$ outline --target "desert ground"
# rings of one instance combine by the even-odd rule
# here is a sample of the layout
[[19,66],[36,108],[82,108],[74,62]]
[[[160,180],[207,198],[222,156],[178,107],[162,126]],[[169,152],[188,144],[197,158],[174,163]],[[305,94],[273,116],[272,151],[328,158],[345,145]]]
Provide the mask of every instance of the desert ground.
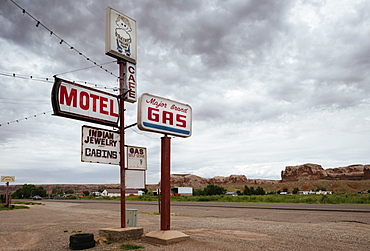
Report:
[[[128,242],[145,247],[141,250],[287,250],[358,250],[369,250],[370,244],[370,213],[362,212],[341,212],[319,211],[257,209],[245,208],[226,208],[186,206],[171,206],[171,230],[177,230],[189,235],[191,239],[171,245],[161,245],[148,243],[140,240]],[[78,233],[92,233],[95,237],[99,237],[99,229],[120,226],[120,205],[116,203],[80,203],[58,202],[43,200],[41,205],[34,205],[27,209],[21,209],[9,211],[0,211],[0,250],[8,251],[19,250],[41,250],[45,251],[62,250],[69,250],[69,236]],[[144,234],[156,230],[160,230],[160,217],[157,213],[159,207],[154,205],[126,204],[126,209],[138,209],[138,227],[144,228]],[[88,250],[120,250],[121,243],[112,243],[110,244],[99,244]]]

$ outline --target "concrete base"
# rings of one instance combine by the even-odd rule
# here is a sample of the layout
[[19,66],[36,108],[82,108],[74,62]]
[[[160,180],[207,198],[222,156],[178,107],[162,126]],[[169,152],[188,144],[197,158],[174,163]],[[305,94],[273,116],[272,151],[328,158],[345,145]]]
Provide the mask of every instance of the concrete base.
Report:
[[152,243],[164,245],[167,245],[175,243],[186,240],[190,238],[190,236],[178,231],[170,230],[162,231],[164,230],[160,230],[158,231],[153,231],[148,233],[142,237],[142,240],[145,241]]
[[124,242],[130,240],[137,240],[141,238],[143,234],[143,228],[135,227],[130,227],[124,228],[116,227],[114,228],[108,228],[100,229],[99,232],[99,236],[107,238],[109,241],[118,242]]

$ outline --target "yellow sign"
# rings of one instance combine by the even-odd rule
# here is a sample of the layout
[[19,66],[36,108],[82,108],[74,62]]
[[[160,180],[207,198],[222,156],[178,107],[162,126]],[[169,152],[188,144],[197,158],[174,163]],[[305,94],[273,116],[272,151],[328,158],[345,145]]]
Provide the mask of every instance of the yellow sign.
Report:
[[1,182],[15,182],[15,176],[1,176]]

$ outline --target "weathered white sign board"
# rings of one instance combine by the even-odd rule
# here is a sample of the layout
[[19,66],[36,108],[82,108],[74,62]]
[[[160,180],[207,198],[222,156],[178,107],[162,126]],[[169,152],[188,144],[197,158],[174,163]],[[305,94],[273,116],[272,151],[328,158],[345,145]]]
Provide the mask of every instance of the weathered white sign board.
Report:
[[82,126],[81,161],[84,162],[97,163],[108,164],[112,164],[119,165],[120,161],[120,135],[118,132],[92,127],[86,126]]
[[55,115],[79,120],[102,124],[104,125],[117,127],[119,118],[119,106],[117,96],[81,85],[70,82],[56,77],[55,80],[52,91],[51,98],[54,114]]
[[15,176],[1,176],[1,182],[15,182]]
[[125,172],[125,183],[126,189],[145,189],[145,177],[146,171],[142,170],[132,170],[126,169]]
[[142,147],[132,146],[126,146],[126,155],[127,165],[127,169],[138,170],[147,170],[147,152],[146,148]]
[[173,135],[181,137],[187,137],[191,136],[192,130],[192,108],[188,104],[184,104],[179,102],[145,93],[140,97],[138,104],[138,128],[142,130],[160,133]]
[[106,37],[105,50],[107,55],[130,62],[136,65],[137,55],[137,42],[136,21],[119,12],[115,10],[110,7],[107,7],[106,12]]

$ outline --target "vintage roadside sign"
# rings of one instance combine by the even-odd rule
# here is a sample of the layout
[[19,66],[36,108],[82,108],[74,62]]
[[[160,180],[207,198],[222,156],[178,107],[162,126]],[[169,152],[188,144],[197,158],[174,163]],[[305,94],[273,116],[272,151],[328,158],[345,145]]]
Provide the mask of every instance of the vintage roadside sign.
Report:
[[107,7],[106,12],[106,37],[105,50],[106,54],[112,57],[125,60],[132,63],[136,65],[137,55],[137,42],[136,21],[119,12],[115,10],[110,7]]
[[146,171],[144,170],[125,170],[125,183],[126,189],[144,189],[146,188],[145,181],[145,177]]
[[192,130],[192,108],[188,104],[184,104],[179,102],[145,93],[141,95],[138,104],[138,128],[142,130],[172,135],[182,137],[187,137],[191,136]]
[[136,72],[136,67],[134,64],[130,63],[126,63],[125,75],[125,79],[124,84],[125,84],[124,88],[127,93],[124,98],[124,100],[128,102],[133,103],[137,102],[137,91]]
[[1,176],[1,182],[15,182],[15,176]]
[[142,147],[132,146],[126,146],[126,151],[127,169],[136,170],[147,170],[147,152],[146,148]]
[[96,163],[109,164],[119,165],[120,161],[120,134],[116,131],[107,130],[88,126],[83,126],[82,129],[81,157],[81,161],[84,162]]
[[58,78],[56,78],[52,89],[51,98],[54,114],[55,115],[79,120],[111,126],[118,127],[119,115],[119,105],[117,97],[112,94],[91,88]]

